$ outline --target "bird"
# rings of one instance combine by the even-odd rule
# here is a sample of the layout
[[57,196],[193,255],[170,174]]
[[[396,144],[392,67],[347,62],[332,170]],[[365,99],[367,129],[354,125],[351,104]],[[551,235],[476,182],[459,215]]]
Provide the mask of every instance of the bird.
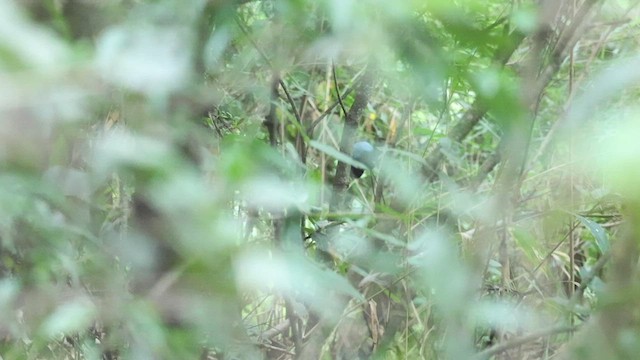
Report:
[[354,144],[352,150],[352,158],[366,166],[366,168],[364,168],[353,166],[351,168],[352,175],[356,178],[360,178],[363,174],[366,169],[370,169],[374,167],[376,161],[378,156],[377,152],[373,145],[366,141],[360,141],[355,143]]

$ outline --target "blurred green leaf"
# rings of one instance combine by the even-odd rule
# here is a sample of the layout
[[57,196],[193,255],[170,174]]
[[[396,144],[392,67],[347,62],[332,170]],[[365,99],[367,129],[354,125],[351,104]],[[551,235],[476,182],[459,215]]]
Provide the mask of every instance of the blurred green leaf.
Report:
[[51,337],[59,336],[60,334],[77,332],[86,329],[92,322],[97,314],[97,310],[94,304],[89,299],[81,298],[61,305],[51,314],[43,325],[42,330],[46,336]]

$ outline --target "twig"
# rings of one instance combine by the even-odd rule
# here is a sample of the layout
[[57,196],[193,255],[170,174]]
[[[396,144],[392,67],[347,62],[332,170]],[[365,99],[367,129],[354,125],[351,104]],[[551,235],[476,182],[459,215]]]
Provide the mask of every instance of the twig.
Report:
[[281,80],[280,78],[279,83],[282,88],[289,103],[292,109],[292,111],[297,122],[300,126],[301,130],[304,131],[304,127],[302,125],[301,116],[298,111],[294,101],[291,96],[287,88],[287,87],[282,79]]
[[542,337],[546,337],[563,333],[571,332],[577,329],[577,326],[560,325],[546,329],[544,329],[504,342],[484,350],[476,354],[472,359],[476,360],[487,359],[492,356],[522,345]]
[[293,339],[295,352],[296,354],[300,354],[303,346],[302,341],[302,335],[300,327],[300,323],[297,315],[294,310],[293,305],[290,299],[285,298],[285,308],[287,319],[288,319]]
[[[312,123],[308,128],[307,133],[311,134],[314,128],[327,116],[331,113],[336,106],[340,105],[338,100],[332,104],[315,120]],[[341,99],[344,98],[350,94],[353,90],[353,88],[348,88],[342,95],[337,98]],[[356,83],[359,81],[359,77],[362,72],[366,70],[366,68],[355,75],[352,81]],[[327,77],[327,82],[331,81]],[[328,92],[327,95],[328,97]],[[345,114],[346,116],[346,111]]]
[[290,324],[290,323],[289,319],[285,319],[285,320],[274,326],[263,332],[260,336],[261,341],[269,340],[278,335],[283,333],[289,328]]
[[260,344],[260,346],[273,350],[286,354],[286,355],[295,356],[296,354],[292,352],[282,348],[274,346],[269,344],[263,343],[264,344]]
[[[328,107],[317,119],[315,119],[309,127],[307,131],[310,135],[311,134],[313,130],[325,117],[331,113],[335,107],[339,105],[339,101],[336,101]],[[348,88],[341,97],[343,98],[349,95],[353,90],[353,88]]]
[[265,118],[264,124],[267,129],[269,136],[270,145],[273,147],[277,146],[277,133],[278,125],[276,113],[276,103],[278,96],[278,91],[279,77],[275,72],[272,77],[270,95],[271,100],[268,114]]
[[[476,99],[470,109],[466,111],[458,122],[446,136],[454,142],[460,142],[470,133],[473,128],[484,116],[488,109],[482,104],[480,100]],[[428,180],[432,181],[437,178],[439,173],[438,169],[445,157],[442,151],[442,146],[438,143],[425,159],[425,164],[423,167],[423,173]],[[519,32],[514,32],[511,39],[506,47],[500,49],[496,52],[495,61],[501,64],[504,67],[511,56],[525,38],[523,34]]]
[[[568,106],[563,109],[563,114],[561,118],[554,122],[538,149],[537,153],[530,162],[529,167],[530,167],[544,154],[554,138],[566,121],[576,92],[574,90],[567,102]],[[593,50],[585,66],[585,74],[588,70],[595,59],[597,54],[604,45],[604,44],[615,28],[615,23],[612,23],[612,28],[610,28],[598,42],[597,46]],[[577,81],[576,88],[579,88],[585,79],[585,75],[584,72]],[[625,13],[625,16],[638,4],[637,2],[629,7]]]
[[340,106],[344,115],[347,116],[347,112],[342,100],[342,98],[340,94],[339,89],[335,67],[335,66],[332,62],[332,73],[334,85],[335,92]]
[[432,132],[429,137],[424,149],[423,156],[424,157],[430,146],[435,135],[436,131],[444,117],[450,105],[451,96],[450,98],[447,93],[449,85],[447,80],[445,85],[443,91],[443,105],[441,109],[439,114],[438,119],[432,130]]
[[[276,71],[271,61],[266,54],[258,45],[255,41],[250,35],[248,30],[246,28],[236,16],[235,21],[238,26],[256,50],[267,64],[270,69]],[[285,94],[287,101],[290,105],[295,118],[299,125],[301,125],[301,129],[304,130],[302,126],[301,117],[293,100],[284,81],[280,77],[277,82],[282,88]]]
[[[541,71],[537,81],[524,106],[536,108],[539,102],[545,89],[559,69],[566,55],[567,50],[573,48],[577,42],[579,38],[576,34],[579,27],[584,25],[584,21],[588,13],[598,0],[589,0],[584,2],[571,21],[570,26],[562,33],[552,51],[550,63]],[[480,184],[502,159],[500,152],[502,147],[502,140],[500,144],[492,156],[491,156],[482,164],[481,169],[472,182],[472,187],[478,187]],[[527,143],[522,160],[522,165],[520,169],[520,178],[523,179],[526,175],[528,171],[525,164],[530,143],[531,131],[527,139]],[[430,179],[436,178],[434,173]],[[533,118],[530,123],[533,127]],[[536,160],[540,152],[534,158]],[[556,127],[554,123],[553,129]]]
[[575,305],[579,301],[587,287],[600,272],[611,257],[611,253],[607,252],[602,255],[586,275],[582,279],[579,287],[575,291],[571,299],[570,300],[570,304]]
[[[552,255],[569,236],[571,232],[568,232],[556,245],[553,249],[547,253],[547,254],[533,270],[531,274],[535,274],[541,267]],[[580,224],[579,222],[574,223],[576,224],[569,230],[571,231],[575,230]]]

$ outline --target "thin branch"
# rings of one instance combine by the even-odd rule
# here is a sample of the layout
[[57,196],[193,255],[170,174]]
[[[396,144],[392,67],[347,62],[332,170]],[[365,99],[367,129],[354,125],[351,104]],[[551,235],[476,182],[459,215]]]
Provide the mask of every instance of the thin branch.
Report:
[[283,333],[288,330],[290,325],[290,321],[289,319],[285,319],[285,320],[278,324],[268,329],[262,333],[259,338],[262,342],[267,341],[278,335]]
[[[367,68],[362,78],[356,85],[356,93],[354,101],[345,118],[340,144],[340,150],[344,153],[351,154],[351,149],[358,125],[361,116],[368,103],[373,88],[372,79],[372,70],[373,66],[367,64]],[[333,208],[339,208],[343,203],[345,194],[349,181],[349,173],[347,164],[339,161],[333,183],[334,193],[331,206]]]
[[[458,122],[446,136],[454,142],[461,142],[471,131],[480,120],[484,117],[488,110],[485,105],[480,102],[477,98],[469,109],[468,109]],[[440,164],[444,161],[445,157],[442,150],[442,146],[438,144],[425,159],[425,166],[423,166],[423,173],[429,181],[433,181],[438,177]],[[495,62],[504,67],[509,59],[525,38],[524,34],[515,30],[506,46],[497,50],[495,56]]]
[[[563,238],[553,247],[534,269],[533,268],[532,274],[535,274],[542,266],[548,259],[550,259],[553,254],[564,242],[569,236],[571,232],[567,232]],[[570,231],[572,231],[576,229],[580,224],[579,222],[575,222],[575,226],[574,224],[570,229]]]
[[[340,105],[339,99],[333,103],[316,119],[312,122],[307,131],[307,133],[311,134],[316,126],[327,116],[331,113],[336,106]],[[351,88],[347,88],[342,95],[337,98],[342,99],[349,95],[355,89]],[[357,74],[352,81],[357,84],[360,78],[360,74],[367,69],[363,69]],[[327,82],[331,81],[327,77]],[[346,111],[345,114],[346,117]]]
[[331,68],[332,66],[332,73],[334,85],[335,92],[341,109],[346,118],[347,115],[347,111],[343,103],[342,98],[340,94],[339,89],[335,67],[336,66],[332,63]]
[[[289,323],[289,327],[291,331],[294,344],[295,354],[300,354],[302,350],[303,345],[302,340],[302,335],[300,327],[300,322],[297,315],[293,309],[293,305],[290,299],[286,298],[285,301],[285,309],[287,318]],[[294,358],[298,358],[297,356]]]
[[574,331],[578,328],[575,326],[562,325],[544,329],[504,342],[484,350],[476,354],[472,359],[476,360],[487,359],[510,349],[515,348],[540,338]]
[[575,291],[572,296],[569,303],[576,306],[581,299],[587,287],[591,283],[604,267],[611,257],[611,252],[607,252],[603,254],[598,260],[581,280],[580,285]]
[[265,118],[264,125],[268,131],[270,144],[274,149],[277,145],[278,131],[277,133],[278,124],[276,112],[276,108],[277,100],[279,96],[278,93],[279,75],[275,73],[272,75],[272,79],[270,89],[270,105],[268,114]]
[[[566,106],[563,110],[563,114],[561,118],[554,122],[551,128],[547,133],[538,150],[530,162],[529,167],[530,167],[544,154],[559,131],[559,129],[566,120],[569,112],[570,106]],[[590,55],[582,75],[577,81],[575,88],[579,88],[585,79],[585,74],[588,73],[588,69],[595,59],[598,53],[604,45],[606,41],[616,28],[616,27],[625,23],[623,22],[619,23],[613,22],[609,25],[611,26],[598,42],[597,46],[593,50]],[[640,4],[640,2],[636,2],[629,7],[625,13],[625,17],[635,7]],[[573,101],[576,93],[574,90],[571,94],[567,102],[570,105]],[[606,22],[599,25],[608,25]]]
[[298,111],[294,101],[289,92],[286,85],[285,86],[284,80],[280,79],[279,83],[283,90],[290,105],[295,118],[300,127],[301,130],[304,131],[304,127],[302,125],[301,116]]
[[[236,16],[235,19],[236,23],[244,35],[248,39],[264,61],[266,62],[268,66],[272,71],[276,71],[271,61],[263,50],[259,46],[251,36],[248,30]],[[287,102],[290,104],[293,113],[296,120],[301,127],[301,130],[304,131],[304,127],[302,127],[301,115],[298,111],[294,101],[292,98],[284,81],[282,78],[278,78],[278,83],[282,88],[285,94]]]
[[249,32],[244,25],[237,16],[235,17],[234,18],[236,23],[242,32],[245,36],[251,43],[256,50],[267,64],[269,68],[273,69],[274,67],[271,61],[266,54],[258,45],[252,37],[251,37]]
[[283,353],[283,354],[291,356],[295,356],[296,354],[285,349],[268,344],[264,343],[263,342],[260,346]]
[[[330,105],[319,117],[312,122],[307,131],[310,134],[321,121],[332,112],[335,107],[339,105],[339,101],[336,101]],[[348,88],[341,97],[343,98],[349,95],[353,90],[353,88]]]
[[[447,136],[447,137],[455,142],[461,142],[470,132],[477,123],[483,118],[487,111],[486,107],[482,105],[476,100],[476,101],[468,111],[464,114],[460,120],[452,129]],[[425,160],[425,165],[423,168],[423,172],[428,180],[432,181],[437,178],[439,173],[438,169],[445,158],[441,144],[437,144]]]
[[429,137],[422,155],[424,157],[430,146],[438,128],[446,113],[449,108],[450,104],[451,98],[448,94],[449,89],[449,80],[445,80],[443,92],[443,102],[441,110],[435,125],[432,130],[432,132]]
[[[559,70],[562,63],[567,54],[567,51],[573,48],[579,39],[576,35],[578,29],[583,26],[588,13],[598,0],[587,0],[582,5],[573,18],[569,27],[564,30],[553,49],[551,53],[551,60],[547,66],[541,71],[533,88],[529,93],[524,106],[535,109],[539,103],[546,88]],[[494,154],[489,157],[482,165],[480,170],[472,182],[472,186],[478,187],[480,184],[502,159],[501,153],[504,146],[502,140]],[[522,166],[520,172],[520,179],[524,178],[528,172],[524,164],[528,156],[528,151],[530,140],[529,136],[522,162]],[[532,122],[530,126],[533,127],[533,118]]]

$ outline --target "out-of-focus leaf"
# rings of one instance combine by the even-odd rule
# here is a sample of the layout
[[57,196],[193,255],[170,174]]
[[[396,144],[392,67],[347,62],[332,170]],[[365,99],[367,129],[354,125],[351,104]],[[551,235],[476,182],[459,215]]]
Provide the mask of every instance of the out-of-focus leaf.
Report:
[[88,327],[94,319],[97,310],[94,304],[88,298],[80,298],[70,302],[66,303],[62,305],[48,317],[42,328],[43,333],[47,336],[52,337],[65,333],[70,333],[82,331]]
[[156,27],[148,25],[137,25],[135,26],[117,26],[106,31],[98,40],[96,58],[96,63],[101,74],[107,80],[134,90],[151,95],[164,95],[181,88],[185,85],[190,76],[191,65],[188,29],[180,27]]
[[521,6],[512,13],[511,18],[513,24],[521,31],[525,33],[531,33],[536,30],[537,24],[537,18],[536,9],[532,7]]
[[[10,308],[8,307],[18,294],[20,287],[19,283],[13,279],[2,279],[0,282],[0,312],[4,314],[8,313]],[[3,318],[3,315],[0,315],[0,319],[3,321],[9,320]]]
[[153,202],[169,213],[173,212],[177,214],[202,211],[215,203],[216,199],[215,188],[206,184],[198,174],[186,170],[177,172],[163,181],[159,181],[153,184],[150,188],[150,196],[155,200]]
[[115,170],[125,168],[123,169],[162,173],[176,165],[176,159],[170,146],[165,142],[145,136],[137,136],[123,131],[115,130],[106,135],[98,140],[95,147],[93,164],[98,175],[106,178]]
[[274,176],[262,176],[253,178],[246,183],[241,192],[242,196],[249,205],[258,208],[263,208],[269,211],[286,209],[291,206],[302,206],[310,197],[303,183],[282,180]]
[[44,175],[47,180],[57,185],[58,187],[65,196],[71,196],[84,201],[89,201],[92,193],[93,192],[89,175],[85,172],[71,168],[65,168],[58,166],[54,166],[47,170]]
[[506,331],[521,331],[524,329],[534,329],[545,323],[540,314],[517,304],[504,301],[497,301],[484,301],[474,302],[469,313],[473,318],[472,324],[494,328],[500,328]]
[[265,249],[255,249],[246,252],[237,257],[234,265],[238,281],[242,288],[249,289],[260,289],[266,291],[275,290],[286,295],[294,295],[300,299],[312,305],[316,311],[320,311],[327,316],[337,319],[341,314],[341,295],[349,295],[361,301],[365,300],[362,296],[346,279],[331,271],[322,269],[304,257],[302,253],[290,252],[283,253],[275,252],[270,253]]
[[[470,292],[469,284],[470,276],[465,266],[458,257],[456,248],[445,234],[433,231],[428,231],[409,243],[408,249],[411,253],[409,263],[417,268],[416,275],[423,288],[424,293],[430,293],[434,302],[438,307],[448,326],[454,326],[468,316],[473,297]],[[472,352],[470,339],[467,334],[461,333],[448,339],[446,344],[448,355],[452,358],[469,358]]]
[[[597,135],[584,140],[582,146],[584,155],[582,164],[586,170],[593,172],[595,176],[604,176],[608,183],[624,196],[626,201],[640,202],[640,189],[637,185],[637,180],[640,176],[640,144],[637,140],[640,135],[640,128],[637,119],[640,114],[640,108],[629,108],[616,111],[609,114],[611,121],[605,129],[598,128]],[[594,111],[592,102],[598,103],[603,101],[607,91],[620,91],[615,85],[622,86],[618,83],[627,83],[631,79],[640,77],[637,70],[640,65],[640,57],[631,64],[626,64],[628,68],[621,68],[617,71],[609,70],[600,76],[610,76],[606,79],[599,79],[602,86],[607,86],[608,88],[597,87],[597,91],[590,92],[590,96],[585,96],[579,104],[581,108],[573,110],[576,116],[587,116]],[[630,72],[622,72],[626,69]]]
[[0,1],[0,69],[4,67],[17,68],[34,68],[51,71],[58,69],[70,62],[69,50],[65,44],[51,33],[33,23],[29,22],[22,10],[17,6],[17,2],[7,1]]

